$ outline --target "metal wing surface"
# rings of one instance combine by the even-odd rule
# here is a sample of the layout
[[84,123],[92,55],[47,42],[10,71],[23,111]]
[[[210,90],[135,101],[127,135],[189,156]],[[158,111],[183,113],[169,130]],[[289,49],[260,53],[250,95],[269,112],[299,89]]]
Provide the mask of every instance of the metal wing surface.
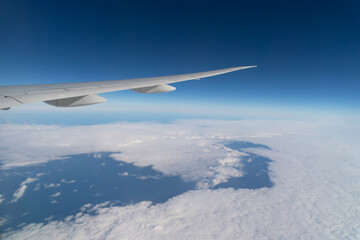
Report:
[[51,105],[61,107],[68,107],[88,105],[98,103],[105,102],[106,99],[95,94],[97,94],[130,89],[142,93],[155,93],[168,92],[177,89],[167,84],[191,80],[197,80],[203,78],[214,76],[235,71],[256,67],[257,66],[243,66],[241,67],[236,67],[204,72],[176,75],[122,80],[102,81],[70,83],[31,85],[5,86],[0,86],[0,109],[8,109],[15,106],[28,103],[37,102],[45,102]]

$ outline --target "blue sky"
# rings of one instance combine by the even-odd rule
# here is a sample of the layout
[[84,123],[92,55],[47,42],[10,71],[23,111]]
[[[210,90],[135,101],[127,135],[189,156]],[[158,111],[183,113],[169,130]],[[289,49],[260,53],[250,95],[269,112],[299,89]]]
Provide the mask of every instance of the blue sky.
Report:
[[190,106],[204,107],[227,106],[235,109],[257,107],[261,109],[271,108],[286,109],[346,111],[358,111],[360,104],[359,84],[360,50],[360,1],[306,1],[117,1],[10,1],[0,2],[0,85],[92,81],[133,78],[196,72],[245,65],[259,65],[258,69],[251,69],[198,81],[175,84],[177,92],[154,95],[143,95],[129,91],[102,95],[112,102],[139,104],[144,108],[172,104],[183,107]]

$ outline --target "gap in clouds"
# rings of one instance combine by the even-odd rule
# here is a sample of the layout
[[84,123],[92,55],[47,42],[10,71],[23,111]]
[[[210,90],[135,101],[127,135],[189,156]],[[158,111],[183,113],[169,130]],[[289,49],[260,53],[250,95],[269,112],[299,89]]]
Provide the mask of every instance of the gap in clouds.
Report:
[[243,156],[241,161],[243,166],[242,168],[243,176],[239,177],[232,177],[225,182],[215,185],[213,189],[226,188],[231,187],[235,189],[243,188],[252,189],[257,189],[266,187],[268,188],[273,187],[274,184],[271,180],[269,174],[269,163],[274,161],[269,158],[258,155],[243,150],[249,148],[260,148],[264,149],[271,150],[268,146],[244,141],[234,141],[224,145],[225,146],[244,153],[248,155]]
[[[143,201],[149,201],[154,204],[163,203],[175,196],[180,195],[188,191],[197,189],[197,181],[184,181],[180,175],[170,175],[154,170],[152,166],[139,167],[134,164],[112,159],[110,151],[93,154],[82,154],[72,155],[65,159],[51,161],[41,164],[0,170],[0,177],[1,193],[5,200],[0,206],[0,212],[4,219],[0,228],[2,232],[18,229],[30,223],[46,223],[56,220],[62,220],[71,215],[75,215],[84,210],[88,206],[104,203],[108,206],[122,206],[131,205]],[[273,185],[268,174],[268,164],[273,160],[254,154],[249,153],[242,150],[248,148],[256,148],[271,149],[267,146],[243,141],[232,141],[224,144],[225,146],[247,154],[238,158],[243,163],[234,167],[244,171],[243,177],[230,177],[227,181],[208,187],[212,189],[227,188],[238,189],[242,188],[255,189],[272,187]],[[25,182],[27,183],[25,192],[13,202],[13,193]],[[89,210],[89,214],[96,214]]]
[[[111,205],[122,206],[137,203],[143,201],[150,201],[155,204],[165,202],[170,198],[195,188],[195,183],[183,181],[180,176],[170,176],[154,170],[151,166],[137,167],[130,163],[115,160],[110,157],[111,153],[104,152],[96,154],[85,154],[73,155],[66,159],[51,161],[42,164],[8,169],[0,171],[0,184],[5,200],[0,206],[0,215],[6,219],[5,223],[0,227],[1,231],[18,228],[30,223],[48,222],[52,220],[58,220],[79,212],[81,207],[87,204],[98,204],[111,200]],[[37,179],[26,186],[26,191],[15,202],[13,194],[25,179]]]

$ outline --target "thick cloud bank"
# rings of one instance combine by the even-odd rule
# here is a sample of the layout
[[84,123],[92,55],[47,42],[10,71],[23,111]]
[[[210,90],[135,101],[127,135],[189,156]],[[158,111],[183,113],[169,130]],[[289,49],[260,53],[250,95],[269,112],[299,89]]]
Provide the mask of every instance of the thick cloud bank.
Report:
[[[190,179],[198,182],[198,189],[177,196],[162,204],[152,205],[149,201],[122,207],[109,207],[108,203],[92,206],[88,205],[83,207],[81,212],[62,221],[54,221],[47,224],[30,224],[18,231],[1,236],[10,239],[360,239],[360,204],[360,130],[356,123],[347,122],[253,121],[219,121],[189,120],[165,124],[155,123],[124,123],[90,126],[63,127],[59,126],[0,125],[0,154],[3,167],[11,167],[48,161],[72,154],[106,151],[121,152],[112,156],[116,159],[133,163],[139,166],[153,165],[154,168],[167,174],[179,174],[185,179]],[[242,172],[234,167],[243,153],[227,148],[224,143],[231,140],[248,141],[269,146],[271,150],[251,148],[252,152],[265,156],[275,161],[270,163],[272,180],[275,187],[255,190],[239,189],[225,189],[211,190],[207,188],[234,176],[241,176]]]

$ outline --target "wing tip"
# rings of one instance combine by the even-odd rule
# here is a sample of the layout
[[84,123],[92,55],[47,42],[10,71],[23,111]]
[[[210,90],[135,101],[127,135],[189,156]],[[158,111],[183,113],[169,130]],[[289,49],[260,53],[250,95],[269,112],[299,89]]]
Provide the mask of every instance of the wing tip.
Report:
[[243,66],[237,67],[235,68],[240,70],[243,69],[255,68],[258,67],[257,65],[254,65],[250,66]]

